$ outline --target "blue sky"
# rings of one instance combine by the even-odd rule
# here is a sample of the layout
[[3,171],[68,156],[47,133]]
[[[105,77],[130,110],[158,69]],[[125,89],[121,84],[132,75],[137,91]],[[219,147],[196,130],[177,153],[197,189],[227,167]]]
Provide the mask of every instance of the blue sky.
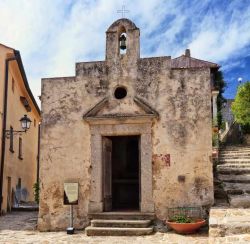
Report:
[[233,98],[236,92],[237,81],[240,76],[244,82],[250,79],[250,0],[129,0],[125,1],[109,0],[11,0],[0,0],[0,43],[13,47],[21,52],[26,72],[32,90],[36,98],[40,93],[40,85],[42,77],[67,76],[74,75],[75,62],[86,61],[104,60],[105,54],[105,31],[115,20],[121,17],[117,12],[124,3],[130,12],[125,16],[130,19],[140,28],[141,36],[141,57],[160,56],[169,56],[176,57],[184,53],[185,48],[190,48],[193,57],[210,61],[220,64],[228,85],[224,95],[228,98]]

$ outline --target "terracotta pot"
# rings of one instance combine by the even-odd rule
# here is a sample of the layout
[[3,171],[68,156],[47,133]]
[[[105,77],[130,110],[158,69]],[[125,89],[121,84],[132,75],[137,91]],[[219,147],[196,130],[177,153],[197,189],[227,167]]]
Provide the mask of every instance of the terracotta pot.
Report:
[[166,224],[173,229],[178,233],[183,234],[188,234],[195,233],[200,227],[204,225],[206,221],[203,219],[196,219],[195,222],[191,223],[177,223],[170,220],[165,222],[167,223]]
[[219,131],[218,127],[213,127],[213,132],[217,133]]

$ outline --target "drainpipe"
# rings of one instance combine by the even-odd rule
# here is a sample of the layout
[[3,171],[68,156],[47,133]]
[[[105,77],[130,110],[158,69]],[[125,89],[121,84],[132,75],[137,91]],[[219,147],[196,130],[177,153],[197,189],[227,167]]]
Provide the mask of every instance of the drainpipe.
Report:
[[16,57],[12,57],[5,60],[5,83],[4,88],[3,107],[3,114],[2,131],[2,135],[1,154],[1,160],[0,179],[0,216],[2,213],[3,191],[3,173],[4,169],[5,151],[6,138],[5,135],[7,119],[7,108],[8,90],[8,80],[9,66],[9,62],[12,61],[16,60]]
[[39,175],[40,161],[40,137],[41,125],[42,124],[38,123],[38,148],[37,163],[37,179],[36,181],[38,184],[39,180]]

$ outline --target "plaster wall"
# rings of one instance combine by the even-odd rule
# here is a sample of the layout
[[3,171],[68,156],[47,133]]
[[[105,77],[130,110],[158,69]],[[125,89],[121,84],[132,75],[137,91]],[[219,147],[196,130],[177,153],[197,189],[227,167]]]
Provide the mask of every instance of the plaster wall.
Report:
[[[11,189],[15,192],[19,177],[21,180],[21,187],[23,194],[21,199],[24,201],[34,201],[34,194],[33,186],[36,181],[37,173],[38,140],[38,128],[40,120],[40,117],[26,90],[16,61],[11,61],[9,65],[8,84],[7,119],[7,124],[6,129],[9,130],[11,125],[14,130],[22,130],[19,119],[26,113],[32,121],[31,127],[27,132],[20,135],[14,135],[13,144],[13,152],[9,151],[10,145],[10,139],[6,138],[5,158],[3,180],[3,200],[2,209],[5,213],[7,210],[7,201],[8,179],[9,176],[11,179]],[[26,97],[31,107],[31,112],[27,112],[20,100],[20,96]],[[22,159],[19,158],[19,137],[22,138]],[[4,77],[5,71],[5,57],[1,62],[0,67],[4,72],[0,72]],[[2,105],[3,99],[2,88],[1,90],[1,113],[3,108]],[[4,88],[4,80],[1,76],[1,84]],[[14,89],[12,89],[12,78],[14,81]],[[2,134],[1,139],[2,141]]]
[[[147,103],[159,113],[159,118],[151,119],[152,167],[152,184],[152,193],[155,212],[158,218],[165,219],[167,214],[167,208],[171,207],[194,206],[210,206],[213,202],[213,187],[212,164],[210,160],[212,151],[211,136],[211,103],[210,68],[171,68],[171,57],[147,58],[140,59],[138,48],[133,52],[128,51],[126,55],[121,55],[116,52],[112,53],[109,48],[116,47],[117,37],[113,30],[118,26],[113,25],[107,32],[107,40],[106,61],[81,63],[76,63],[76,77],[67,77],[42,79],[42,108],[43,112],[41,142],[41,192],[38,228],[43,231],[64,229],[67,225],[69,216],[69,207],[63,205],[63,183],[68,181],[79,182],[79,205],[74,207],[76,228],[82,228],[88,224],[87,215],[91,192],[91,178],[92,166],[91,151],[101,148],[101,138],[91,145],[91,127],[83,118],[83,114],[92,108],[104,98],[108,98],[108,103],[98,111],[97,116],[114,116],[113,120],[108,118],[105,123],[110,125],[115,124],[124,126],[124,132],[129,126],[129,122],[126,118],[120,119],[115,117],[120,114],[131,114],[138,115],[145,112],[134,103],[134,97],[138,97]],[[113,96],[116,86],[124,86],[127,90],[127,97],[119,101]],[[138,43],[139,29],[130,26],[133,39],[130,43]],[[114,125],[112,135],[117,133]]]
[[[5,73],[5,62],[8,53],[12,53],[12,51],[7,48],[4,47],[0,45],[0,129],[1,127],[0,134],[0,143],[2,143],[2,130],[3,112],[3,101],[4,91]],[[1,157],[1,149],[0,151],[0,159]]]

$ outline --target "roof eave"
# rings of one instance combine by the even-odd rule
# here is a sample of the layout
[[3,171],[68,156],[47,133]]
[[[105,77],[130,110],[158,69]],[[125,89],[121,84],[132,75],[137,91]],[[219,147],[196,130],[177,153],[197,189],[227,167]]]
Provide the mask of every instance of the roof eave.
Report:
[[16,57],[19,68],[24,82],[25,87],[35,107],[39,115],[41,115],[41,112],[39,107],[35,99],[29,86],[26,74],[24,68],[22,61],[21,56],[19,51],[14,49],[14,53]]

